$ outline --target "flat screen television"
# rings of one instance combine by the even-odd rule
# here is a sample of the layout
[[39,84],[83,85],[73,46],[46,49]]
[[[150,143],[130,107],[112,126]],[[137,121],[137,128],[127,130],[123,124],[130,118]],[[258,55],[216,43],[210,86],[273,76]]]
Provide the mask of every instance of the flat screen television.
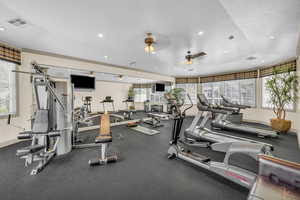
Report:
[[94,90],[95,88],[95,77],[87,76],[75,75],[71,75],[71,83],[74,84],[74,89],[83,89]]
[[165,84],[157,83],[156,84],[155,88],[156,92],[164,92],[165,90]]

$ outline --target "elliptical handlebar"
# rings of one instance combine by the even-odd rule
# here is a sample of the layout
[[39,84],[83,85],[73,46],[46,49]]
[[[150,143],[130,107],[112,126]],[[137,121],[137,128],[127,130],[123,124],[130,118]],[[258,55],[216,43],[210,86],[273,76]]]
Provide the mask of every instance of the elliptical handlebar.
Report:
[[167,100],[171,105],[171,108],[170,109],[175,111],[175,113],[177,116],[184,117],[187,110],[190,110],[188,109],[192,108],[193,104],[191,98],[189,94],[187,94],[189,100],[191,104],[181,112],[180,108],[184,105],[184,101],[180,101],[180,104],[178,100],[179,99],[177,99],[171,95],[170,94],[166,94],[164,95]]
[[193,103],[191,98],[189,94],[187,94],[188,98],[190,102],[190,106],[184,109],[182,113],[184,116],[186,112],[186,111],[192,108],[193,107]]

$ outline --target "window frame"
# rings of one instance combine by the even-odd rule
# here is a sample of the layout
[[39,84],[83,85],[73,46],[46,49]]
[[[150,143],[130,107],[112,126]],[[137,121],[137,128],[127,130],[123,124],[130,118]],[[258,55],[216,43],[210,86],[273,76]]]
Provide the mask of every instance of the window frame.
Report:
[[[1,114],[0,112],[0,119],[3,119],[10,115],[13,116],[17,116],[18,114],[18,84],[17,73],[12,71],[10,72],[14,74],[13,80],[14,79],[15,86],[14,91],[14,98],[15,96],[14,105],[15,103],[14,108],[15,106],[14,112],[8,112],[4,114]],[[17,70],[18,66],[18,64],[6,60],[0,59],[0,61],[10,63],[14,65],[14,69],[12,70]]]
[[[192,105],[196,105],[198,100],[197,101],[198,88],[198,86],[199,88],[198,83],[179,83],[175,85],[175,88],[180,88],[182,87],[176,87],[179,85],[185,85],[189,84],[193,85],[191,84],[195,85],[195,94],[194,101],[196,102],[191,102],[194,104],[191,104],[189,100],[187,99],[187,95],[185,94],[184,105]],[[185,91],[186,94],[186,89],[184,88],[181,89],[184,89]],[[187,94],[191,95],[190,93]],[[192,96],[191,99],[193,100]]]
[[[221,81],[213,82],[201,83],[201,91],[203,94],[203,84],[212,84],[212,92],[214,87],[213,85],[216,83],[219,84],[219,87],[221,82],[222,84],[223,89],[224,91],[222,92],[226,93],[225,90],[226,90],[225,86],[225,82],[238,81],[239,88],[237,89],[240,91],[241,82],[240,81],[247,80],[253,80],[254,84],[254,105],[250,105],[252,109],[253,108],[257,108],[258,107],[257,98],[257,78],[251,78],[247,79],[241,79],[235,80]],[[211,99],[214,103],[217,98],[213,98],[213,97],[207,99]],[[239,97],[239,98],[241,102],[241,97],[240,93],[241,94],[239,91]],[[218,98],[219,101],[221,99],[219,98]],[[213,91],[212,94],[213,96]]]

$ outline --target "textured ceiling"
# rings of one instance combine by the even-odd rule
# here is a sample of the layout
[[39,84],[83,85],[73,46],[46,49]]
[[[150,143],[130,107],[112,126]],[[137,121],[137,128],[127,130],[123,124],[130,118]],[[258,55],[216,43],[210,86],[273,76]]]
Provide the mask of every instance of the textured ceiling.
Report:
[[[69,0],[0,0],[0,27],[4,27],[6,31],[0,31],[0,40],[7,42],[21,48],[27,48],[81,58],[173,76],[184,76],[203,75],[248,69],[260,66],[272,64],[296,57],[296,49],[300,28],[300,0],[294,0],[189,0],[184,1],[164,0],[154,0],[150,1],[140,0],[112,0],[108,1],[98,0],[79,1]],[[144,38],[146,32],[152,32],[157,40],[156,54],[150,55],[144,52]],[[189,49],[194,53],[204,50],[208,55],[202,58],[197,58],[192,65],[184,65],[184,56]],[[15,27],[6,21],[17,17],[27,20],[28,24],[22,27]],[[97,37],[98,33],[103,33],[103,38]],[[253,60],[246,60],[251,56],[257,57]],[[231,35],[235,36],[233,40],[227,39]],[[196,33],[203,31],[201,37]]]
[[[101,73],[97,72],[93,72],[92,76],[94,76],[95,77],[97,81],[108,81],[112,82],[129,83],[135,83],[139,84],[150,83],[154,83],[159,81],[157,80],[153,80],[129,76],[122,75],[121,78],[119,74]],[[78,75],[87,76],[91,76],[91,72],[86,70],[76,70],[59,67],[50,66],[46,65],[40,65],[49,69],[47,69],[47,74],[55,78],[63,79],[67,79],[69,78],[71,74]]]

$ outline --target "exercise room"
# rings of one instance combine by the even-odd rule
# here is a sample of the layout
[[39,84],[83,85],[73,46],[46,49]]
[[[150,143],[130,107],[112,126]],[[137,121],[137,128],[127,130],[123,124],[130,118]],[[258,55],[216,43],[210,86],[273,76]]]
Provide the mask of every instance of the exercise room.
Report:
[[300,79],[300,0],[294,0],[189,0],[183,1],[105,0],[76,1],[66,0],[0,0],[0,200],[63,200],[67,199],[78,200],[151,200],[300,200]]

